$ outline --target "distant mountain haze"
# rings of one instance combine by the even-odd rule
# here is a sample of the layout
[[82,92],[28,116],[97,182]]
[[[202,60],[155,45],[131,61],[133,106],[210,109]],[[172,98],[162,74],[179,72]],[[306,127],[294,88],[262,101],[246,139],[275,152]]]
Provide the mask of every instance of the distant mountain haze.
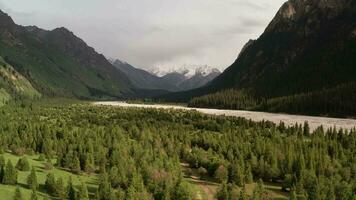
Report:
[[205,85],[222,73],[219,70],[211,67],[206,66],[192,67],[186,68],[186,65],[182,68],[173,69],[168,71],[161,71],[149,72],[142,69],[136,68],[129,64],[125,62],[121,61],[117,59],[110,62],[121,71],[126,74],[137,88],[146,89],[159,89],[169,91],[181,91],[193,89],[201,87]]

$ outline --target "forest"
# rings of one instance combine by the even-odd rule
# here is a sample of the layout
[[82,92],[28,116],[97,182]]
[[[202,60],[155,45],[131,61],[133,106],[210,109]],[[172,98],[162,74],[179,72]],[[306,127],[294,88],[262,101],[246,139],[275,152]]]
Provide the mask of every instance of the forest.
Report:
[[295,95],[275,97],[259,97],[246,90],[242,90],[230,89],[199,97],[192,99],[189,103],[190,107],[216,108],[220,109],[249,110],[273,112],[278,112],[296,114],[300,114],[322,116],[345,117],[356,117],[356,107],[354,102],[356,102],[356,96],[351,94],[356,94],[356,82],[351,82],[346,84],[342,84],[334,87],[315,91],[296,94]]
[[[36,103],[23,103],[19,105],[10,104],[0,108],[0,199],[28,200],[50,199],[87,200],[147,200],[190,200],[197,199],[195,194],[196,190],[186,177],[187,170],[183,170],[182,163],[190,166],[190,171],[196,171],[204,179],[213,181],[218,185],[215,198],[219,200],[245,200],[276,199],[267,186],[272,184],[278,186],[277,192],[285,195],[279,199],[332,200],[356,200],[356,130],[341,130],[331,129],[325,130],[321,127],[311,133],[308,123],[287,127],[282,123],[276,124],[266,121],[254,122],[241,118],[203,115],[193,111],[164,110],[94,106],[88,103],[76,101],[62,102],[42,100]],[[251,192],[246,186],[255,184]]]

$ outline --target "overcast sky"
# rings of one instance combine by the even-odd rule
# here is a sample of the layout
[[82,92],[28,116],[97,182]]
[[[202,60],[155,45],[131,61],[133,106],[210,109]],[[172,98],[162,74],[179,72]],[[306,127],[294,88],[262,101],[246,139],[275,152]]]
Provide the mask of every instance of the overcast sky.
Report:
[[99,52],[108,57],[118,58],[138,67],[149,69],[154,67],[169,68],[184,65],[196,65],[205,64],[223,69],[229,66],[236,58],[241,48],[248,40],[257,38],[263,31],[285,0],[0,0],[0,8],[12,16],[15,22],[22,25],[34,25],[47,29],[52,29],[63,26],[71,30]]

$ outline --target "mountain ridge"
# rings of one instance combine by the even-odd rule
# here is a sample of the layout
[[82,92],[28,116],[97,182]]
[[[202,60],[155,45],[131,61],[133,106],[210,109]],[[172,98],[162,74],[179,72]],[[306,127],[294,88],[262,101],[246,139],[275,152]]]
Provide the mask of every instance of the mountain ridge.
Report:
[[63,96],[90,99],[106,98],[110,99],[115,98],[122,98],[124,95],[133,93],[133,85],[126,75],[109,63],[103,55],[96,52],[95,49],[89,46],[72,32],[63,27],[54,29],[49,31],[33,26],[26,27],[15,24],[11,17],[0,10],[0,53],[18,72],[22,74],[42,93],[48,96]]
[[[283,5],[263,33],[257,40],[247,43],[234,63],[215,79],[206,86],[201,88],[183,93],[172,94],[168,97],[162,97],[171,100],[177,99],[188,101],[195,97],[204,96],[191,101],[192,106],[206,106],[222,108],[276,110],[280,112],[290,112],[287,107],[283,106],[283,96],[291,99],[294,95],[305,94],[313,95],[315,93],[343,85],[353,86],[352,82],[356,80],[356,62],[355,58],[356,40],[354,33],[356,29],[356,1],[346,0],[337,1],[333,0],[312,0],[308,1],[298,0],[290,0]],[[337,106],[332,107],[333,103],[327,103],[326,99],[331,93],[325,92],[325,99],[319,98],[319,104],[329,105],[312,114],[331,115],[339,115]],[[232,106],[237,102],[230,102],[223,99],[230,95],[238,96],[241,101],[254,98],[255,103],[260,105],[252,108],[246,105]],[[301,108],[293,113],[308,114],[308,107],[314,103],[310,100],[300,103]],[[268,107],[268,100],[279,98],[278,106],[285,109],[274,109]],[[352,105],[347,109],[341,109],[348,111],[340,115],[356,115],[356,110]],[[350,105],[351,99],[343,99],[344,105]],[[335,101],[333,105],[341,105]],[[219,105],[214,104],[220,101]],[[214,102],[209,105],[209,101]]]
[[188,72],[187,69],[180,69],[176,71],[168,71],[164,74],[160,74],[159,72],[155,73],[134,67],[126,62],[122,61],[118,59],[115,60],[111,59],[111,63],[126,74],[133,82],[137,88],[146,89],[156,89],[170,91],[180,91],[187,90],[200,87],[206,84],[212,80],[221,73],[220,71],[214,68],[210,68],[198,67]]

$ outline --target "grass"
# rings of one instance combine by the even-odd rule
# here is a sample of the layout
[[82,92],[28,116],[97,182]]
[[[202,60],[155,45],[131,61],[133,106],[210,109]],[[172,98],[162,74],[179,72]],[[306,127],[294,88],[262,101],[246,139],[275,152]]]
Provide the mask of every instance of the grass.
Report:
[[[71,176],[74,185],[79,186],[82,182],[86,184],[91,195],[94,193],[97,187],[97,181],[98,177],[95,175],[88,175],[84,174],[80,175],[74,174],[64,169],[60,169],[55,167],[49,171],[44,168],[45,161],[39,161],[38,159],[39,155],[27,156],[28,160],[30,164],[30,166],[35,168],[38,182],[40,186],[38,193],[39,196],[42,197],[47,195],[44,189],[45,180],[48,173],[53,173],[57,179],[58,178],[61,177],[66,185]],[[27,188],[27,178],[30,173],[30,171],[23,172],[18,170],[18,184],[22,193],[24,199],[29,199],[31,194],[31,190]],[[0,184],[0,194],[1,200],[12,200],[13,196],[16,186],[13,186]],[[15,166],[17,162],[21,157],[8,153],[3,154],[6,161],[10,159],[14,166]],[[53,164],[55,161],[53,159]]]
[[[210,177],[205,177],[202,179],[196,169],[189,167],[189,164],[185,163],[181,163],[182,169],[185,175],[185,180],[190,183],[195,194],[194,193],[195,200],[208,200],[213,199],[220,185],[214,178]],[[264,186],[269,197],[274,200],[287,200],[289,196],[288,192],[283,192],[280,184],[269,182],[264,182]],[[251,196],[254,190],[258,183],[252,183],[250,184],[245,184],[246,193]],[[241,190],[240,186],[233,189],[236,190],[238,194]],[[202,188],[204,187],[210,194],[207,194]],[[201,198],[197,198],[200,194]]]

